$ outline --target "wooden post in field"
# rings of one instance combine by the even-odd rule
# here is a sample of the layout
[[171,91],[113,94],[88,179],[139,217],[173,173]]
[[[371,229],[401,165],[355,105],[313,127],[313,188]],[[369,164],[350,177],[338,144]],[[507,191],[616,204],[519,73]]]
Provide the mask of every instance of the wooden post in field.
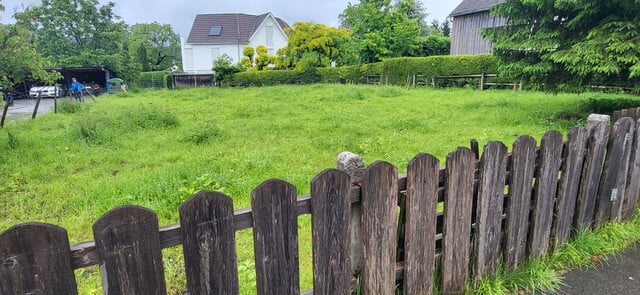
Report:
[[[361,202],[352,203],[351,208],[350,225],[351,223],[351,265],[353,273],[359,273],[362,269],[363,258],[362,239],[362,213]],[[351,179],[351,184],[359,184],[365,167],[364,161],[362,157],[356,154],[349,152],[341,152],[337,158],[337,169],[347,173]]]
[[32,116],[32,119],[36,119],[34,118],[36,117],[40,102],[42,98],[42,92],[40,91],[39,90],[36,102]]
[[[3,128],[5,119],[6,117],[7,112],[8,114],[8,109],[9,105],[8,98],[4,105],[2,116],[0,122],[0,128]],[[4,96],[4,93],[3,94]]]
[[485,75],[483,72],[480,76],[479,86],[479,90],[481,91],[484,90],[485,79]]

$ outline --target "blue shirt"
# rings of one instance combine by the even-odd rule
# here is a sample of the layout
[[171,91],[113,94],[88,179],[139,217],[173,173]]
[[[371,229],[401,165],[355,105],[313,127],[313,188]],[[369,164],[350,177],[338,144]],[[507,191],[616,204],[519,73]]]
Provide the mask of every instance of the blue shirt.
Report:
[[81,83],[77,81],[73,82],[72,82],[70,86],[70,91],[73,92],[81,92],[81,91],[84,87],[85,86]]

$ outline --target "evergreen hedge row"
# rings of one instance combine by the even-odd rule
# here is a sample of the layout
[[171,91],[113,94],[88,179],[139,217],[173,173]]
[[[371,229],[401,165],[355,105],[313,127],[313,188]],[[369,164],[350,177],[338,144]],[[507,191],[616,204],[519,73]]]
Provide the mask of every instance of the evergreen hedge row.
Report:
[[347,66],[332,68],[322,68],[312,69],[305,72],[272,70],[264,71],[236,73],[233,77],[233,84],[240,86],[265,86],[285,84],[336,83],[364,83],[367,76],[377,75],[382,77],[392,85],[404,85],[409,77],[415,74],[427,76],[462,75],[488,73],[497,73],[497,60],[490,53],[482,55],[471,55],[415,57],[391,58],[381,62],[356,66]]

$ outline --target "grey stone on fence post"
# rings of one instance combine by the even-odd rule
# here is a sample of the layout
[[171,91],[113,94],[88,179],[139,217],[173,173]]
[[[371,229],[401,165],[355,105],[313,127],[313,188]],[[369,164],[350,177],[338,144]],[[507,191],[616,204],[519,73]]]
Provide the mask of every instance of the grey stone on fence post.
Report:
[[[362,211],[360,203],[352,203],[351,210],[351,261],[353,273],[358,273],[362,270],[363,264],[362,232]],[[365,168],[364,159],[360,156],[350,152],[342,152],[337,157],[337,169],[346,172],[351,178],[351,183],[357,183],[360,181]]]

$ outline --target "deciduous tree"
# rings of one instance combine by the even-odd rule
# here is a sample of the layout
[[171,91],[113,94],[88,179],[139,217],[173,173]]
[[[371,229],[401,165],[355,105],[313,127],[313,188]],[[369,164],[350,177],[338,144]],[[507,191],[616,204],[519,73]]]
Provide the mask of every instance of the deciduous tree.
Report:
[[166,70],[175,65],[181,66],[181,53],[179,36],[175,33],[170,24],[151,23],[141,23],[132,25],[130,30],[129,45],[131,49],[138,51],[137,48],[144,47],[147,55],[146,59],[147,65],[144,64],[145,60],[140,56],[137,61],[142,63],[143,68],[153,71]]
[[342,26],[353,30],[353,36],[358,42],[358,50],[362,63],[375,62],[387,57],[408,56],[418,48],[418,38],[420,34],[419,20],[414,17],[422,15],[416,11],[415,0],[401,0],[394,4],[389,0],[363,0],[356,4],[349,4],[340,16]]
[[[60,75],[55,72],[48,72],[44,70],[46,63],[45,59],[37,52],[34,43],[34,39],[30,32],[18,24],[0,24],[0,88],[4,91],[10,90],[17,84],[28,78],[34,78],[47,83],[53,83]],[[0,3],[0,11],[5,9]]]
[[295,22],[292,27],[286,29],[289,37],[287,46],[278,52],[278,62],[277,66],[280,68],[295,68],[301,70],[311,67],[326,67],[330,66],[332,62],[345,61],[344,55],[353,54],[353,52],[349,52],[347,44],[351,36],[351,32],[346,29],[341,29],[311,22]]
[[36,45],[40,53],[55,66],[106,66],[122,77],[132,76],[132,65],[123,58],[123,45],[126,40],[126,26],[113,11],[115,3],[109,2],[102,6],[98,0],[42,0],[41,5],[28,7],[25,11],[15,15],[18,24],[27,28],[36,36]]

